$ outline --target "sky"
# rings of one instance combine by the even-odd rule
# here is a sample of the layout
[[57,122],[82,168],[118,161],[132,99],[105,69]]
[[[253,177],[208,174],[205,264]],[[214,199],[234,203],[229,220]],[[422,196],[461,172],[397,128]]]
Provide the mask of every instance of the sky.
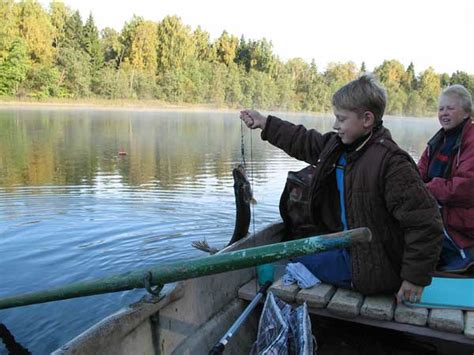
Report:
[[[367,69],[372,70],[386,60],[397,59],[406,67],[413,61],[417,74],[431,66],[438,73],[452,73],[458,69],[474,75],[474,0],[396,0],[284,0],[141,0],[126,1],[94,0],[64,0],[65,4],[74,10],[79,10],[84,21],[91,12],[99,29],[110,27],[120,31],[125,24],[134,14],[159,23],[166,15],[176,15],[193,30],[198,26],[210,33],[213,40],[220,36],[223,30],[239,37],[243,35],[248,39],[260,39],[264,37],[272,42],[275,53],[282,61],[299,56],[309,63],[314,58],[319,71],[323,71],[329,62],[344,62],[353,61],[358,67],[364,61]],[[48,7],[49,1],[40,1],[44,6]]]

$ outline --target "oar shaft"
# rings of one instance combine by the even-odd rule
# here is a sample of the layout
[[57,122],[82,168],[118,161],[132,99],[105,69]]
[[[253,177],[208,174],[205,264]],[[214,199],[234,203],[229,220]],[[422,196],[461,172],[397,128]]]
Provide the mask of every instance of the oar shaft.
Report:
[[145,276],[151,271],[151,279],[149,279],[151,285],[162,285],[166,283],[246,268],[292,257],[322,252],[327,250],[346,247],[355,242],[369,241],[371,237],[370,230],[365,227],[347,231],[324,236],[318,236],[246,249],[199,258],[160,264],[145,270],[139,270],[92,281],[80,282],[48,290],[13,296],[0,298],[0,309],[9,308],[91,295],[122,291],[137,288],[145,288]]
[[232,325],[226,333],[212,349],[210,350],[209,355],[215,355],[222,354],[227,344],[231,338],[237,331],[260,301],[267,291],[267,290],[271,285],[271,281],[267,281],[261,288],[251,302],[245,309],[235,322]]

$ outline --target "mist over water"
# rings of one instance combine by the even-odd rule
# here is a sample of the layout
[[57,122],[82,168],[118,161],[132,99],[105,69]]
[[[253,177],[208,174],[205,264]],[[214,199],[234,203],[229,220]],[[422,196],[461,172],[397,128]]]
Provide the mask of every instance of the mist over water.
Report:
[[[260,132],[242,129],[237,112],[189,112],[75,109],[4,109],[0,109],[0,297],[40,290],[73,282],[93,279],[149,266],[167,260],[185,260],[205,255],[190,246],[192,241],[206,239],[213,246],[222,247],[230,240],[234,228],[235,214],[232,168],[241,161],[241,139],[243,135],[248,175],[251,179],[257,204],[254,209],[256,231],[279,219],[278,204],[288,170],[302,169],[307,164],[295,160],[260,139]],[[118,293],[67,300],[0,311],[0,323],[4,323],[20,343],[35,354],[49,353],[106,316],[139,299],[145,293],[141,289]],[[387,117],[384,121],[397,142],[417,160],[429,139],[438,129],[437,119],[428,119]],[[293,114],[280,114],[285,119],[324,131],[331,131],[332,118]],[[0,353],[7,352],[0,341]]]

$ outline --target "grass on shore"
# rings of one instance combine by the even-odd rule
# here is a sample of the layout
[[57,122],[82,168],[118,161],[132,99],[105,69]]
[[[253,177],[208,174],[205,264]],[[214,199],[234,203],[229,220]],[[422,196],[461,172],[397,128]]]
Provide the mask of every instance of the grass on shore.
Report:
[[236,108],[229,107],[212,104],[201,104],[179,103],[175,104],[159,100],[127,99],[116,99],[86,98],[77,99],[57,98],[49,98],[40,100],[32,98],[19,99],[14,97],[0,97],[0,106],[12,106],[19,107],[23,106],[42,107],[42,106],[49,107],[69,107],[120,108],[133,108],[156,109],[168,109],[172,110],[179,109],[189,109],[196,110],[200,109],[205,110],[235,110]]

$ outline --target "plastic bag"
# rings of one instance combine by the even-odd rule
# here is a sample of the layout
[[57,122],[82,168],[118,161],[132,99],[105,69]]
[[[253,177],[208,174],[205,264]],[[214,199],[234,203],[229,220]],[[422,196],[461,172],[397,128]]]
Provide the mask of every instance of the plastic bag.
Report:
[[291,306],[269,292],[264,305],[258,326],[257,339],[253,345],[250,355],[310,355],[315,354],[316,347],[316,343],[311,330],[311,323],[307,309],[306,303],[293,310]]

